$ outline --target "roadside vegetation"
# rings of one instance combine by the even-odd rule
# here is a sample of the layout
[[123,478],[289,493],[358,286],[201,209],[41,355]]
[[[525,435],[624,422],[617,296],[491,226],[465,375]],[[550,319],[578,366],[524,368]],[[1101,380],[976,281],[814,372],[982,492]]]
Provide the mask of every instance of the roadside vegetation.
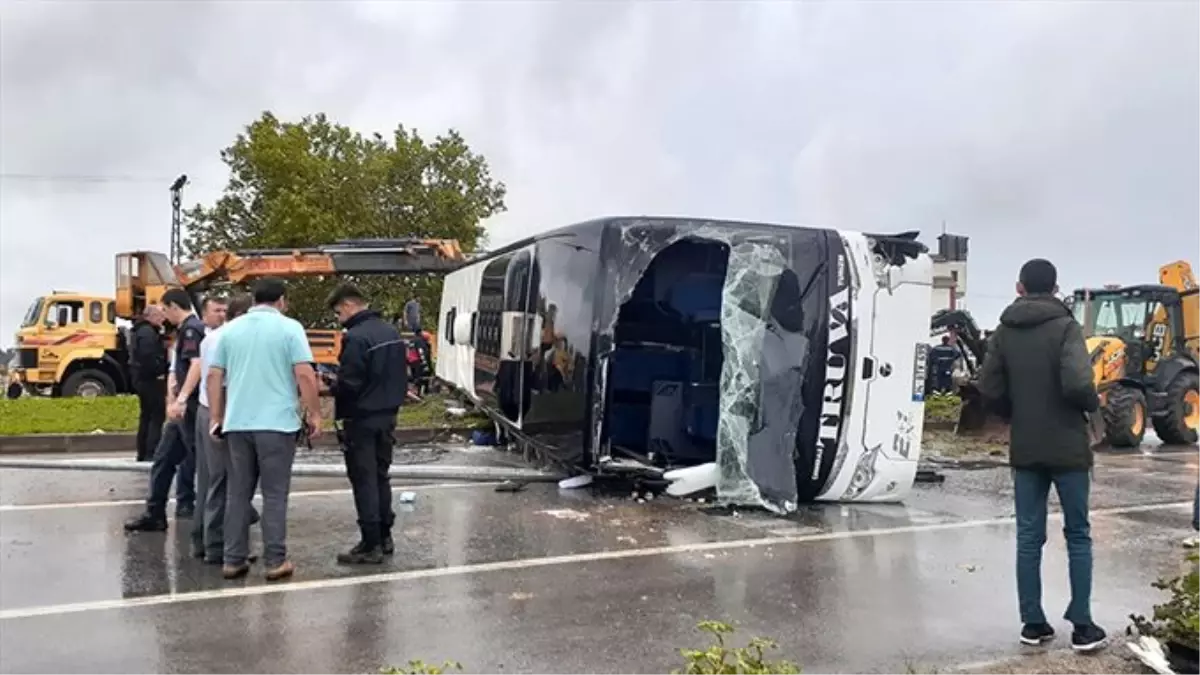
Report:
[[1169,599],[1154,606],[1150,618],[1140,615],[1131,615],[1132,624],[1130,632],[1153,637],[1168,645],[1173,643],[1194,651],[1200,650],[1200,572],[1197,567],[1200,562],[1200,554],[1190,551],[1185,562],[1187,571],[1170,578],[1161,578],[1152,584],[1153,588],[1166,593]]
[[[778,647],[773,639],[758,637],[750,639],[745,646],[732,646],[725,641],[736,631],[733,625],[724,622],[707,620],[697,623],[696,629],[710,636],[711,643],[702,649],[679,649],[684,661],[683,667],[672,672],[677,675],[758,675],[777,674],[782,675],[799,674],[802,670],[795,664],[787,660],[772,661],[767,659],[766,653]],[[441,666],[429,664],[419,659],[410,661],[403,667],[385,667],[379,671],[384,675],[442,675],[450,671],[462,671],[462,665],[455,661],[445,661]]]
[[[0,436],[47,434],[126,433],[136,432],[138,420],[138,400],[133,395],[89,398],[56,398],[24,397],[13,400],[0,400]],[[398,418],[398,427],[406,429],[427,428],[470,428],[478,425],[483,417],[475,412],[456,417],[447,414],[447,397],[431,394],[419,403],[412,403],[402,408]],[[327,419],[332,413],[332,403],[323,406]]]
[[948,393],[932,393],[925,400],[925,420],[927,424],[932,423],[941,425],[952,424],[957,421],[962,404],[961,400],[957,395]]

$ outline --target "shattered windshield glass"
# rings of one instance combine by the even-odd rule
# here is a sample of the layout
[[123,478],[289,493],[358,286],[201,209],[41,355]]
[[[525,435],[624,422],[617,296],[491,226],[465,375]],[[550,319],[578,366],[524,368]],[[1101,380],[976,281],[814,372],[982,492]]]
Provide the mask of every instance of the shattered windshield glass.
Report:
[[717,460],[720,471],[718,494],[721,499],[739,503],[761,503],[771,509],[788,513],[796,508],[797,489],[793,449],[803,408],[802,394],[809,344],[794,316],[800,295],[796,274],[788,267],[778,246],[747,241],[732,248],[723,293],[721,322],[724,362],[721,378],[721,414],[718,426]]
[[[780,514],[794,511],[798,502],[797,473],[797,436],[805,409],[803,396],[810,341],[806,334],[800,304],[820,270],[805,270],[806,280],[800,281],[788,258],[790,234],[759,234],[754,227],[698,221],[649,221],[629,221],[619,225],[619,240],[609,244],[621,252],[610,275],[614,283],[600,313],[597,390],[604,392],[618,306],[629,298],[656,255],[678,241],[689,238],[723,243],[731,247],[723,286],[720,317],[723,363],[720,375],[720,410],[716,437],[717,491],[720,502],[759,506]],[[601,395],[593,402],[593,438],[601,438],[605,401]]]

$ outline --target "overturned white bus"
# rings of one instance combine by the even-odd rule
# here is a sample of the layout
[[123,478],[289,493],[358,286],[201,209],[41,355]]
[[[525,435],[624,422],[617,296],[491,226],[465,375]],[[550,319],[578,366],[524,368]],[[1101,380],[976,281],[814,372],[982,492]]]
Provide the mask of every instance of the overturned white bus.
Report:
[[722,502],[762,506],[782,514],[812,500],[899,501],[911,490],[920,453],[932,271],[931,260],[914,233],[875,235],[815,228],[682,218],[618,217],[590,221],[543,233],[491,253],[446,276],[440,311],[436,373],[475,401],[512,437],[543,458],[588,474],[633,470],[660,474],[679,467],[708,466]]

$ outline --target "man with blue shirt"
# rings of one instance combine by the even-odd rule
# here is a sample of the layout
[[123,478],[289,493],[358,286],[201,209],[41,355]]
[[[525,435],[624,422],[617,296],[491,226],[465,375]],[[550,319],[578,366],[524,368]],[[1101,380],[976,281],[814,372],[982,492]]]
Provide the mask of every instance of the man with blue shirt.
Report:
[[283,314],[287,307],[283,281],[264,278],[253,285],[254,306],[248,313],[226,327],[214,348],[207,387],[211,418],[210,432],[216,439],[224,436],[229,446],[228,493],[222,575],[228,579],[242,578],[249,570],[250,501],[260,480],[263,498],[261,520],[267,581],[289,578],[296,570],[287,557],[286,536],[288,495],[298,432],[303,429],[311,438],[320,434],[321,418],[313,358],[303,326]]

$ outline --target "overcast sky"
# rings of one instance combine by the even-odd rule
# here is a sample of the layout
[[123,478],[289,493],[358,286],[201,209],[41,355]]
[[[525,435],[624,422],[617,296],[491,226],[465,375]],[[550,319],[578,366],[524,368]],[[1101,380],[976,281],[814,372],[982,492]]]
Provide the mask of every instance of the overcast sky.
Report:
[[1062,286],[1154,281],[1159,264],[1183,257],[1197,265],[1200,129],[1199,2],[1139,0],[1095,2],[621,2],[324,3],[320,2],[69,2],[2,0],[0,22],[0,344],[7,344],[31,298],[55,288],[112,294],[114,252],[143,248],[166,251],[169,235],[168,184],[181,172],[194,178],[184,200],[211,203],[227,179],[217,152],[265,108],[288,119],[320,111],[363,132],[391,130],[399,121],[431,134],[456,126],[509,186],[508,213],[488,223],[493,245],[586,217],[622,214],[680,214],[813,224],[872,231],[922,229],[931,243],[942,226],[971,237],[968,306],[990,323],[1010,298],[1016,269],[1027,257],[1046,256],[1058,263]]

